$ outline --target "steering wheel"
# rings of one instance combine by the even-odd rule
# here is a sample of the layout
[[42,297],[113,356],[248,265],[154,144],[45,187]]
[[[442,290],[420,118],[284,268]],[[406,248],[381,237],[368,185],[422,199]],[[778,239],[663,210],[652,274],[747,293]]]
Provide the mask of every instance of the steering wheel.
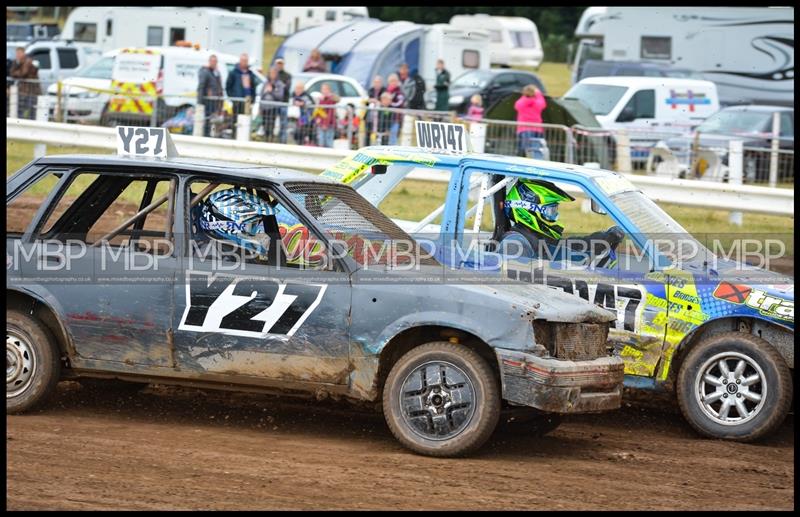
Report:
[[595,263],[595,266],[600,268],[607,267],[610,262],[612,266],[616,261],[617,257],[616,252],[617,248],[624,238],[625,234],[619,226],[614,225],[605,230],[608,235],[607,241],[608,245],[608,252],[599,255]]

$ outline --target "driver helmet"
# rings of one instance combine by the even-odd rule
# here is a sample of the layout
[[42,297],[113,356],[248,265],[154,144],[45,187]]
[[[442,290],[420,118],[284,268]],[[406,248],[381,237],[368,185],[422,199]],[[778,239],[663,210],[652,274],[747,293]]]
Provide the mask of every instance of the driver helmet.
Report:
[[269,240],[264,227],[264,217],[275,215],[275,209],[259,197],[244,190],[232,188],[212,193],[200,205],[196,211],[195,220],[198,230],[212,240],[224,243],[233,243],[250,251],[260,254],[266,254],[269,249]]
[[574,201],[573,197],[549,181],[519,179],[507,193],[504,204],[504,210],[507,217],[517,225],[522,225],[537,234],[549,239],[560,240],[564,227],[557,223],[559,203],[565,201]]

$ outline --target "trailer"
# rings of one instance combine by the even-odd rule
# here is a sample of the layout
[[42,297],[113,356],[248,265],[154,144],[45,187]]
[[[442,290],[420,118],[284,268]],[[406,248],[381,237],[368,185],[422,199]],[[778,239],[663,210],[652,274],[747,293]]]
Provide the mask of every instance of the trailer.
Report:
[[580,75],[583,64],[590,59],[639,62],[646,61],[672,65],[697,71],[717,84],[721,103],[725,105],[750,103],[792,105],[794,101],[794,9],[790,7],[590,7],[583,14],[574,33],[579,40],[573,66],[573,84]]
[[272,8],[271,34],[279,36],[289,36],[301,30],[333,22],[344,22],[365,19],[369,16],[367,7],[348,6],[344,7],[295,7],[281,6]]
[[234,12],[223,9],[203,7],[194,8],[182,7],[77,7],[68,16],[60,38],[81,45],[95,47],[103,52],[123,47],[172,46],[181,41],[187,41],[204,49],[230,54],[248,53],[251,64],[258,65],[262,62],[263,50],[264,18],[260,15]]
[[490,61],[492,65],[504,67],[519,66],[539,67],[544,57],[543,50],[537,27],[532,20],[522,17],[492,16],[482,13],[470,15],[455,15],[450,20],[450,24],[461,29],[479,29],[488,30],[490,38]]

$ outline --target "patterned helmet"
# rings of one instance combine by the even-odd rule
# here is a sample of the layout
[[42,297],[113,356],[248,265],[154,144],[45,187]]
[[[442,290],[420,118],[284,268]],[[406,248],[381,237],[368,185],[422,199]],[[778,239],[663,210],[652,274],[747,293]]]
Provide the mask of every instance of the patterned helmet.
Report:
[[268,237],[265,232],[263,218],[267,216],[275,216],[275,211],[267,202],[248,192],[240,189],[233,188],[216,192],[207,197],[200,206],[196,214],[196,222],[198,229],[207,235],[211,239],[227,243],[232,242],[248,250],[261,254],[266,254],[269,249]]
[[508,218],[515,223],[526,227],[534,232],[547,238],[557,240],[561,238],[564,227],[556,222],[558,218],[558,204],[563,201],[573,201],[574,198],[550,182],[539,180],[518,180],[507,194],[504,204],[504,209]]

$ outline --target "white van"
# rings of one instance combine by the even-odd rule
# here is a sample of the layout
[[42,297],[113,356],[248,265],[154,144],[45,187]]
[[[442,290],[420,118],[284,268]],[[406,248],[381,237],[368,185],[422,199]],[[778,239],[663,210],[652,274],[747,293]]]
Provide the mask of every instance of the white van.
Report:
[[672,135],[690,130],[720,109],[716,85],[710,81],[678,78],[617,76],[613,77],[594,77],[583,79],[566,92],[563,99],[578,99],[590,109],[604,129],[626,129],[630,140],[630,156],[635,165],[641,165],[647,160],[650,150],[657,141]]
[[207,7],[82,7],[71,10],[59,39],[71,41],[78,45],[93,47],[103,51],[126,47],[171,46],[180,41],[188,41],[202,48],[230,54],[248,53],[252,66],[262,62],[264,29],[264,16],[247,13],[239,13],[224,9]]
[[[157,126],[181,109],[195,104],[199,69],[208,63],[209,56],[213,53],[217,56],[223,91],[228,74],[238,62],[238,56],[208,50],[180,47],[123,48],[115,57],[111,77],[111,89],[117,93],[110,96],[107,109],[107,118],[109,125],[116,125],[115,122],[129,122],[133,120],[152,121],[153,109],[157,109]],[[256,92],[263,81],[263,77],[256,73]],[[152,101],[157,95],[157,105]]]
[[537,28],[534,22],[527,18],[519,17],[491,16],[487,14],[475,14],[473,15],[455,15],[450,20],[450,24],[456,27],[464,29],[480,29],[489,31],[490,43],[490,64],[503,67],[520,66],[538,67],[544,59],[543,50]]

